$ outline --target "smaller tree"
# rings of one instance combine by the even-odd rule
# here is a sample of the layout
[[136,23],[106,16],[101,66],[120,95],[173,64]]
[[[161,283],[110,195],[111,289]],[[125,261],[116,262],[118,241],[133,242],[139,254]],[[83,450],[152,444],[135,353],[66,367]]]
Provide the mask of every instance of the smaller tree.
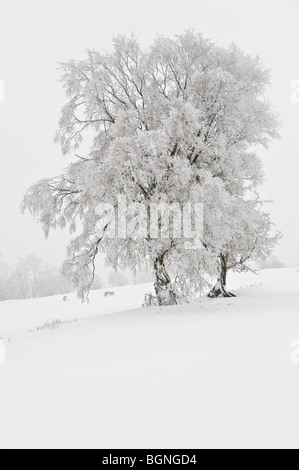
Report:
[[259,263],[268,258],[281,238],[281,233],[276,230],[273,223],[271,222],[270,215],[262,210],[263,203],[257,195],[255,200],[249,200],[237,203],[234,210],[234,217],[231,217],[231,237],[224,247],[219,257],[219,275],[216,284],[209,294],[210,299],[221,296],[228,297],[235,297],[235,295],[227,291],[227,275],[230,270],[238,272],[254,271],[253,262]]

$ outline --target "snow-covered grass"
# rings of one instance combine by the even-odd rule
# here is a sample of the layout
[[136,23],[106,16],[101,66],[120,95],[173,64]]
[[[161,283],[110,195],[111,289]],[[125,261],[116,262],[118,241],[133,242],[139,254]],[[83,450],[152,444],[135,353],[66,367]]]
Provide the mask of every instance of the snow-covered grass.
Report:
[[0,337],[5,338],[6,364],[0,364],[0,391],[1,405],[0,448],[254,448],[299,447],[299,366],[291,362],[291,342],[299,337],[299,276],[294,269],[266,270],[258,277],[249,274],[231,277],[229,285],[238,290],[236,298],[213,300],[203,298],[197,302],[179,307],[140,309],[144,293],[151,289],[151,285],[117,288],[115,297],[104,297],[104,291],[92,292],[89,305],[82,304],[72,295],[64,303],[62,296],[28,301],[1,302],[0,307]]

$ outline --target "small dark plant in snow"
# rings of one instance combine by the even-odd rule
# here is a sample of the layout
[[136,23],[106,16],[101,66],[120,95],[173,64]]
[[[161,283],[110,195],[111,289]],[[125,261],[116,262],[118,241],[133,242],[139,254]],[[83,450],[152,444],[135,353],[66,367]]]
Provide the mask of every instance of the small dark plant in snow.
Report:
[[59,319],[55,319],[49,322],[45,322],[42,326],[38,327],[34,330],[30,330],[31,332],[38,331],[54,330],[60,328],[61,326],[70,324],[78,322],[77,321],[77,319],[71,320],[65,320],[63,321]]
[[149,293],[145,294],[144,303],[142,306],[144,308],[155,306],[156,306],[160,305],[158,303],[157,297],[152,294],[150,291]]

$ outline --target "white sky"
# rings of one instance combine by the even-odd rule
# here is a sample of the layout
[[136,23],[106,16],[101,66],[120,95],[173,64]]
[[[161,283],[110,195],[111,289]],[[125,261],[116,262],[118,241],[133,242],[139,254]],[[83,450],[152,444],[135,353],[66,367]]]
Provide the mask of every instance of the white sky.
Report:
[[262,155],[267,180],[261,192],[264,198],[275,200],[271,210],[273,220],[285,234],[277,253],[281,260],[288,264],[297,264],[299,260],[299,212],[297,206],[299,199],[299,105],[291,102],[291,82],[299,77],[299,0],[293,0],[153,0],[146,2],[131,0],[102,1],[98,0],[0,0],[0,80],[4,81],[6,89],[6,104],[0,104],[0,252],[6,260],[13,261],[18,257],[33,251],[52,263],[61,263],[64,257],[64,249],[69,235],[56,232],[46,242],[40,230],[29,216],[21,216],[19,210],[21,199],[27,188],[38,179],[56,175],[67,163],[58,146],[53,146],[53,137],[57,127],[58,115],[64,100],[58,80],[57,62],[82,57],[86,48],[109,48],[113,35],[134,32],[142,44],[147,45],[157,33],[172,35],[193,27],[222,46],[233,41],[251,54],[261,54],[268,67],[272,69],[273,85],[269,93],[283,120],[282,140],[273,144],[269,152]]

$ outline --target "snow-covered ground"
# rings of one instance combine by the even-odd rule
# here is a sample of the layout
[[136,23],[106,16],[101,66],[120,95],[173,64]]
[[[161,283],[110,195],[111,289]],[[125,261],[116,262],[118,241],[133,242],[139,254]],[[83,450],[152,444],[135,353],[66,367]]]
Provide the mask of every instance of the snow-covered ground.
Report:
[[[115,297],[105,298],[103,290],[92,293],[90,305],[83,305],[71,295],[66,303],[62,301],[62,296],[44,299],[0,303],[0,335],[5,341],[6,363],[0,365],[0,448],[295,448],[299,448],[299,366],[291,362],[291,343],[299,337],[299,275],[295,269],[267,270],[258,277],[251,274],[231,277],[229,285],[238,290],[236,298],[213,300],[203,298],[198,302],[178,307],[141,309],[144,294],[151,286],[137,286],[117,288]],[[37,329],[53,321],[68,322],[55,329]]]

